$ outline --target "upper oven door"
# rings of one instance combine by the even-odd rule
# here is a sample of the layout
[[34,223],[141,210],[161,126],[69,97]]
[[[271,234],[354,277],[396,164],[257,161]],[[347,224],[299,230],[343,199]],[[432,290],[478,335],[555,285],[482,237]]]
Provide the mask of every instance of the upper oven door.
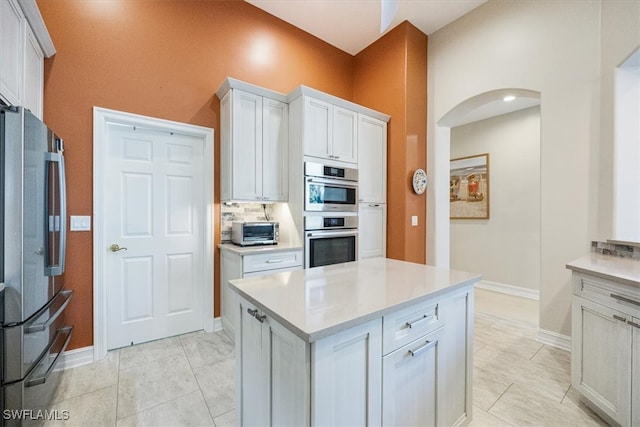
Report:
[[357,212],[358,191],[357,184],[351,182],[331,179],[308,177],[305,180],[305,211],[323,211],[346,212]]

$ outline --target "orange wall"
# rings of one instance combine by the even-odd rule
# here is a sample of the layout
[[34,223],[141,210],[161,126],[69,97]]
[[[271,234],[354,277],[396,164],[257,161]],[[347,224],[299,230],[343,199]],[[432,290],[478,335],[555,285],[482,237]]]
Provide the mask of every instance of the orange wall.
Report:
[[[391,115],[389,148],[388,229],[388,257],[424,263],[425,197],[411,194],[410,174],[425,158],[426,108],[426,36],[405,22],[356,57],[339,50],[243,1],[116,1],[38,0],[38,5],[57,50],[57,55],[45,61],[45,92],[44,119],[65,141],[68,181],[68,215],[92,215],[92,186],[92,107],[96,106],[215,128],[215,245],[219,244],[219,102],[214,93],[225,77],[230,76],[284,93],[304,84]],[[72,232],[68,237],[66,283],[76,292],[69,308],[69,321],[76,327],[70,349],[93,345],[92,233]],[[219,268],[215,268],[215,316],[219,315]],[[419,215],[421,226],[417,229],[409,226],[410,215]],[[219,253],[216,249],[215,262],[219,267]]]
[[[214,93],[225,77],[230,76],[285,93],[301,83],[349,100],[352,95],[353,57],[278,19],[243,1],[115,1],[39,0],[38,5],[57,50],[57,54],[45,62],[45,93],[44,118],[48,125],[64,138],[68,175],[68,211],[70,215],[92,215],[92,107],[96,106],[215,128],[215,158],[219,160],[219,102]],[[76,292],[68,311],[69,321],[76,326],[70,349],[93,345],[92,234],[84,232],[70,232],[68,238],[66,283]],[[219,244],[219,162],[216,162],[215,209],[215,244]],[[219,268],[216,268],[215,315],[219,316]],[[260,56],[260,45],[268,50]],[[216,250],[216,266],[219,266],[219,254]]]
[[[427,36],[406,21],[354,57],[354,102],[359,103],[391,115],[388,132],[387,172],[388,176],[387,195],[387,257],[419,263],[426,263],[426,194],[416,195],[412,189],[412,175],[416,168],[426,169],[427,68]],[[411,216],[418,216],[418,227],[411,227]]]

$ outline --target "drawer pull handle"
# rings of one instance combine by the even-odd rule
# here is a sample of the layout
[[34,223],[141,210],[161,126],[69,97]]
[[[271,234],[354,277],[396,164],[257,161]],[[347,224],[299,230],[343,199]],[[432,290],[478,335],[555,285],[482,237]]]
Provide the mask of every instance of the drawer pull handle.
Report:
[[271,264],[274,263],[281,263],[284,261],[281,259],[277,259],[273,260],[268,260],[265,262]]
[[610,294],[610,297],[618,300],[624,302],[640,306],[640,301],[638,301],[622,296],[615,294],[611,293],[613,294]]
[[248,308],[247,311],[248,314],[255,318],[257,316],[258,312],[258,310],[256,309],[252,309]]
[[416,357],[431,347],[437,342],[435,341],[428,341],[428,340],[422,345],[414,350],[408,350],[408,354],[412,357]]
[[427,315],[423,315],[423,317],[419,319],[412,322],[406,322],[405,326],[408,328],[412,328],[420,323],[424,321],[433,319],[434,315],[433,314],[428,316]]
[[262,323],[266,320],[267,316],[263,314],[262,315],[258,314],[256,314],[255,317],[255,319]]
[[623,317],[617,315],[613,315],[613,318],[620,321],[625,322],[627,322],[627,319]]
[[630,321],[627,321],[628,324],[633,327],[640,329],[640,324]]

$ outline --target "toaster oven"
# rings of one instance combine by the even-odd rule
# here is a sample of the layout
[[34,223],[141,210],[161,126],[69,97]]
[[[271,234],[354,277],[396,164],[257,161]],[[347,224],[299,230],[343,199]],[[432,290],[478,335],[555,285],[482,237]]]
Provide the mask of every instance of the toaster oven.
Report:
[[279,235],[279,223],[277,222],[264,221],[252,222],[234,221],[232,224],[232,231],[231,235],[232,239],[232,243],[242,246],[269,245],[273,245],[277,244]]

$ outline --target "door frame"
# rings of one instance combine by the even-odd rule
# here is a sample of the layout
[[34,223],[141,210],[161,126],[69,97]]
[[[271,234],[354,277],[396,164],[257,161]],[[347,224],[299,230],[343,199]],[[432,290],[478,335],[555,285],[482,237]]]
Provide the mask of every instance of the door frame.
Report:
[[208,332],[214,331],[214,298],[213,285],[214,275],[213,238],[215,226],[213,220],[214,164],[214,129],[108,109],[93,106],[93,285],[93,313],[94,329],[93,358],[95,362],[107,356],[107,340],[106,273],[107,251],[99,248],[107,248],[105,219],[106,195],[104,191],[107,154],[107,125],[112,124],[122,124],[160,131],[177,133],[201,139],[204,144],[203,173],[203,206],[205,211],[203,228],[205,237],[203,259],[211,262],[203,262],[203,325],[203,329]]

